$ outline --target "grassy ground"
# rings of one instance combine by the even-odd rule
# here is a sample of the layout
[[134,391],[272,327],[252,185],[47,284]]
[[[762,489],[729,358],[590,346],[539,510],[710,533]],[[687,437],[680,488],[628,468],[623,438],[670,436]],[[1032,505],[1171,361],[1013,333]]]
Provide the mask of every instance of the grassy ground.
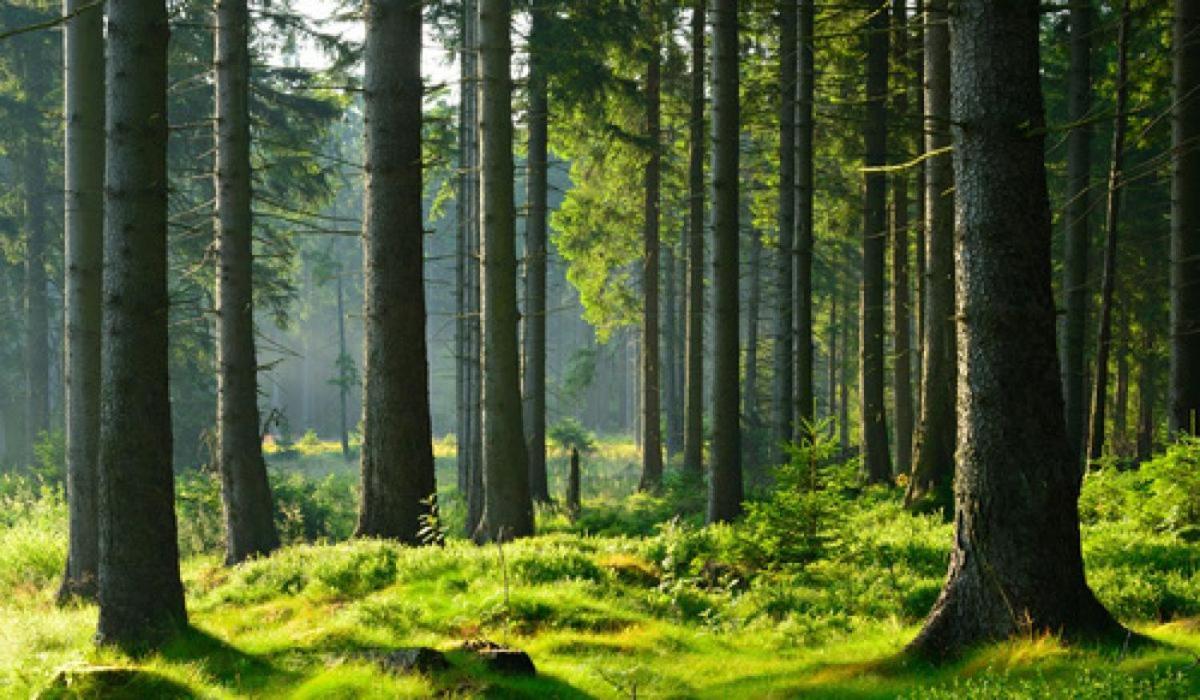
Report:
[[[598,455],[589,460],[608,485],[595,488],[581,525],[550,511],[539,514],[552,533],[507,546],[479,548],[454,540],[445,548],[415,549],[368,541],[334,544],[295,544],[268,559],[227,570],[213,553],[196,553],[183,563],[192,628],[156,656],[136,660],[93,647],[94,607],[55,608],[51,596],[62,559],[63,511],[60,495],[11,480],[0,488],[0,696],[29,697],[46,688],[57,671],[86,663],[138,668],[126,687],[128,697],[479,697],[933,697],[1200,697],[1200,547],[1172,534],[1148,531],[1128,521],[1100,520],[1085,528],[1085,546],[1092,585],[1115,612],[1162,645],[1132,652],[1119,648],[1067,649],[1052,638],[1025,639],[978,651],[955,664],[935,669],[897,656],[936,595],[945,566],[950,529],[934,518],[906,514],[889,491],[861,492],[831,524],[822,555],[799,565],[764,563],[761,526],[702,528],[680,518],[652,527],[679,506],[671,499],[618,498],[611,490],[625,487],[626,460]],[[504,642],[529,652],[539,670],[535,679],[492,676],[455,647],[475,637]],[[373,650],[425,644],[451,651],[453,670],[431,676],[390,674],[366,657]],[[293,467],[326,477],[346,470],[324,453],[295,457]]]

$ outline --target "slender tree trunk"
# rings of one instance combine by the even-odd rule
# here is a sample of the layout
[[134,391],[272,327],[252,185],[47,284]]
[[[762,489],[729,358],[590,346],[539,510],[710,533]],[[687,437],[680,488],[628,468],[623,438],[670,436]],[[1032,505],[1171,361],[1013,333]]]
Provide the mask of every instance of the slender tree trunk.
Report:
[[103,183],[105,163],[104,126],[104,62],[103,11],[100,6],[86,7],[86,0],[64,0],[63,15],[78,14],[64,26],[65,199],[66,317],[66,392],[67,490],[69,518],[68,556],[65,575],[59,593],[60,602],[74,598],[95,599],[98,581],[98,445],[100,429],[100,386],[103,238]]
[[1128,88],[1127,62],[1130,13],[1129,0],[1124,0],[1119,27],[1117,52],[1118,56],[1116,109],[1108,185],[1108,200],[1106,212],[1106,230],[1100,316],[1097,335],[1097,354],[1092,393],[1088,447],[1088,459],[1093,460],[1102,457],[1105,441],[1105,424],[1113,306],[1115,293],[1117,246],[1122,181]]
[[664,360],[662,364],[665,376],[664,385],[664,405],[666,429],[665,444],[668,459],[681,451],[683,434],[682,405],[680,390],[680,339],[682,335],[679,331],[679,303],[680,297],[678,284],[679,270],[678,257],[673,247],[669,246],[665,250],[664,273],[664,285],[665,291],[663,312],[664,338]]
[[926,270],[924,307],[925,311],[923,364],[919,423],[913,468],[906,494],[906,502],[911,506],[926,502],[948,513],[952,504],[956,435],[956,341],[955,303],[953,163],[950,154],[950,63],[947,0],[926,0],[924,25],[925,87],[925,227]]
[[530,53],[527,168],[527,196],[528,216],[525,229],[525,294],[526,302],[524,342],[524,382],[525,436],[529,467],[529,487],[532,498],[541,502],[549,502],[546,457],[546,318],[547,217],[548,133],[548,98],[545,62],[542,54],[546,41],[547,8],[543,0],[539,0],[531,5]]
[[343,283],[344,269],[339,262],[336,283],[336,294],[338,322],[339,357],[338,363],[339,377],[339,433],[343,459],[349,461],[351,456],[349,443],[348,418],[348,395],[350,387],[346,370],[350,359],[347,349],[345,326],[344,281]]
[[480,96],[481,171],[482,293],[483,462],[484,508],[477,537],[478,541],[503,540],[532,535],[535,528],[528,479],[528,466],[523,435],[517,329],[518,319],[516,285],[515,222],[512,139],[510,0],[484,0],[479,4]]
[[[911,371],[909,285],[909,265],[908,170],[903,170],[892,176],[893,211],[892,232],[892,286],[894,349],[893,394],[895,405],[895,445],[896,459],[894,467],[897,474],[907,474],[911,468],[913,425],[913,408]],[[908,49],[905,0],[893,0],[893,23],[895,42],[892,50],[896,66],[903,70]],[[907,128],[908,114],[907,82],[900,79],[893,94],[893,108],[897,122]],[[895,148],[901,162],[908,160],[908,138],[905,132]]]
[[[470,210],[472,153],[470,142],[475,119],[468,108],[475,95],[473,87],[473,68],[474,56],[470,42],[470,27],[473,23],[474,10],[470,0],[465,0],[459,20],[459,35],[460,99],[458,109],[458,168],[455,207],[457,231],[455,249],[455,321],[456,457],[457,486],[460,497],[467,501],[470,478],[470,463],[471,429],[470,398],[468,287],[470,278],[469,261],[469,241],[472,218]],[[474,527],[469,520],[466,524],[469,533]]]
[[1123,314],[1124,318],[1120,326],[1120,336],[1116,348],[1116,355],[1117,379],[1114,404],[1113,433],[1115,453],[1123,457],[1128,456],[1128,420],[1130,375],[1129,352],[1129,327],[1131,320],[1128,314]]
[[830,294],[830,301],[828,333],[828,361],[827,374],[828,396],[828,417],[835,421],[838,413],[837,386],[837,368],[840,356],[839,351],[838,334],[840,326],[838,312],[838,296],[836,284]]
[[687,267],[685,401],[683,468],[688,473],[698,477],[703,471],[704,338],[704,206],[705,192],[704,173],[705,145],[704,123],[705,87],[705,0],[693,0],[691,26],[692,53],[689,134],[689,215],[687,237]]
[[1170,426],[1172,433],[1185,432],[1200,435],[1200,197],[1195,196],[1200,183],[1200,8],[1194,0],[1174,0],[1173,152],[1171,254],[1171,399]]
[[422,18],[420,5],[407,0],[371,0],[366,9],[364,108],[366,175],[364,186],[364,258],[365,262],[363,440],[361,455],[362,493],[356,535],[419,543],[423,517],[430,511],[428,500],[436,494],[430,418],[423,267],[423,241],[421,139],[423,85],[420,71]]
[[779,77],[780,90],[779,119],[779,144],[778,245],[776,252],[776,307],[774,341],[773,421],[769,459],[773,463],[782,463],[787,458],[783,446],[793,439],[794,422],[793,405],[795,358],[793,352],[794,301],[793,289],[796,285],[794,270],[796,215],[796,189],[797,39],[797,0],[778,0],[778,10],[780,22]]
[[257,362],[254,338],[249,92],[249,15],[246,0],[217,0],[215,54],[216,80],[216,167],[214,185],[216,196],[217,290],[217,451],[225,518],[225,560],[228,565],[270,553],[279,546],[271,493],[262,451],[257,400]]
[[743,465],[749,469],[758,469],[761,461],[761,421],[758,366],[759,324],[761,301],[762,242],[758,231],[751,229],[749,268],[749,284],[746,314],[745,391],[743,397],[744,405],[742,411],[745,422],[751,433],[743,439]]
[[[926,181],[927,163],[923,160],[916,169],[915,206],[916,217],[913,228],[916,237],[915,246],[916,257],[915,261],[913,305],[915,309],[914,383],[915,387],[916,415],[919,420],[921,408],[925,346],[927,258],[926,251],[927,224],[926,219],[927,189],[925,185]],[[915,106],[911,113],[910,120],[917,130],[916,150],[923,155],[925,151],[925,46],[924,40],[925,0],[915,0],[913,33],[910,39],[910,68],[916,83],[910,88],[915,101]]]
[[[867,480],[871,483],[888,483],[892,477],[889,450],[884,386],[885,380],[884,356],[885,254],[887,236],[886,175],[880,171],[867,171],[865,188],[863,236],[863,269],[861,347],[861,403],[863,462]],[[889,31],[887,9],[870,2],[871,16],[867,24],[867,112],[864,137],[866,152],[865,164],[867,168],[880,168],[886,164]]]
[[1136,460],[1140,464],[1150,459],[1154,450],[1155,427],[1155,408],[1157,389],[1157,360],[1148,342],[1139,363],[1138,396],[1138,423],[1136,445]]
[[742,513],[743,479],[741,464],[739,345],[739,181],[739,50],[737,0],[713,0],[714,45],[713,56],[713,213],[714,327],[712,422],[713,439],[707,517],[708,522],[729,522]]
[[843,297],[842,304],[847,316],[841,327],[841,345],[843,349],[840,365],[838,431],[838,438],[840,454],[847,458],[850,453],[850,409],[851,371],[849,358],[853,357],[851,350],[851,330],[857,323],[859,319],[849,319],[849,309],[851,305],[848,300]]
[[813,341],[813,324],[814,176],[814,125],[813,110],[815,93],[814,40],[815,0],[798,0],[797,47],[798,67],[796,105],[796,176],[793,311],[796,331],[793,340],[795,358],[794,387],[793,435],[798,441],[809,437],[806,426],[814,421]]
[[1065,237],[1063,293],[1066,309],[1063,360],[1063,374],[1067,437],[1071,448],[1082,455],[1084,447],[1086,404],[1085,382],[1086,372],[1085,353],[1089,296],[1088,284],[1089,230],[1092,128],[1090,124],[1092,101],[1091,50],[1093,26],[1093,0],[1069,0],[1070,62],[1068,74],[1068,120],[1073,126],[1068,135],[1067,201],[1064,219],[1067,228]]
[[959,424],[959,466],[956,484],[956,535],[946,585],[910,650],[931,658],[958,655],[974,645],[1018,635],[1062,634],[1067,640],[1115,636],[1124,632],[1087,587],[1081,553],[1077,501],[1079,494],[1078,470],[1065,434],[1060,373],[1055,348],[1055,311],[1051,287],[1051,222],[1044,167],[1042,105],[1038,43],[1039,2],[1032,0],[996,4],[986,0],[958,0],[949,22],[953,56],[952,121],[957,198],[956,262],[959,288],[959,384],[962,401]]
[[167,58],[168,24],[166,3],[143,0],[111,0],[107,3],[105,235],[101,429],[99,467],[99,602],[98,641],[128,647],[159,643],[187,622],[179,566],[172,463],[171,407],[168,384],[167,202]]
[[661,487],[663,467],[660,411],[659,294],[659,251],[661,160],[660,136],[661,124],[660,86],[661,78],[659,32],[655,3],[652,1],[647,5],[653,37],[648,58],[646,81],[646,132],[651,145],[644,173],[645,192],[644,211],[643,301],[642,350],[642,473],[639,487],[641,491],[656,491]]

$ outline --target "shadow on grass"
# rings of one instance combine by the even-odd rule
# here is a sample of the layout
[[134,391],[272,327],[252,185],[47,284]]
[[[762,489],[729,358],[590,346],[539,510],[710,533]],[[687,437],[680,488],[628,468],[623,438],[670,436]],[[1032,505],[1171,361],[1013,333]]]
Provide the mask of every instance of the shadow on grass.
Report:
[[102,667],[82,667],[60,671],[46,688],[37,695],[38,700],[73,700],[81,698],[103,698],[117,700],[145,698],[160,698],[166,700],[183,700],[198,697],[191,689],[158,673],[135,668]]
[[199,628],[190,625],[161,649],[160,655],[169,662],[197,665],[214,683],[226,688],[240,690],[252,690],[270,685],[299,682],[300,676],[293,672],[281,669],[267,660],[247,653]]

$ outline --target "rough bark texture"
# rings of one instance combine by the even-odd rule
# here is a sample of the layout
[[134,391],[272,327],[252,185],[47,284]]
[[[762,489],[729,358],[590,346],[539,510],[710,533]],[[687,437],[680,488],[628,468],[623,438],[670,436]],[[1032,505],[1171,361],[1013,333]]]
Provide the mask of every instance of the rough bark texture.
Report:
[[773,356],[774,364],[773,391],[773,418],[769,459],[773,463],[782,463],[786,458],[783,446],[793,440],[794,408],[793,401],[795,360],[793,353],[794,300],[792,291],[795,285],[793,264],[796,222],[796,187],[797,5],[796,0],[779,0],[778,7],[780,24],[779,75],[780,94],[779,113],[779,145],[778,246],[775,252],[776,302]]
[[366,149],[366,172],[364,198],[364,258],[365,262],[363,440],[361,459],[362,494],[356,536],[390,538],[417,544],[423,516],[430,511],[428,499],[436,493],[431,437],[423,275],[423,242],[421,132],[423,86],[420,72],[421,8],[409,0],[371,0],[366,7],[364,99],[364,129]]
[[[926,237],[927,233],[926,214],[927,191],[925,185],[928,162],[922,161],[916,169],[915,206],[916,217],[914,222],[915,248],[914,291],[913,302],[915,326],[914,363],[915,374],[913,381],[915,387],[916,415],[919,420],[921,404],[921,389],[923,378],[925,328],[926,321],[925,292],[927,272]],[[924,61],[925,53],[924,34],[925,0],[915,0],[914,21],[909,25],[913,31],[910,41],[909,61],[911,73],[915,80],[911,90],[914,100],[911,121],[917,129],[916,150],[923,155],[925,147],[925,65]]]
[[510,0],[484,0],[479,4],[480,106],[481,171],[482,293],[483,465],[484,507],[476,537],[480,541],[502,540],[534,534],[534,521],[522,424],[517,328],[518,324],[516,283],[515,222],[512,143]]
[[687,273],[684,444],[683,455],[683,471],[698,477],[703,472],[704,296],[704,202],[705,196],[704,173],[705,143],[704,125],[705,53],[705,0],[695,0],[692,4],[691,35],[691,81],[689,135],[689,212],[687,236]]
[[1089,296],[1088,285],[1089,229],[1092,127],[1090,121],[1092,95],[1091,76],[1091,57],[1093,0],[1069,0],[1070,60],[1068,75],[1068,120],[1073,126],[1068,135],[1067,200],[1064,221],[1066,227],[1063,274],[1063,292],[1066,308],[1063,357],[1063,377],[1067,438],[1072,449],[1082,456],[1085,433],[1085,352]]
[[913,467],[906,495],[908,505],[929,503],[948,512],[952,504],[956,433],[956,378],[953,161],[950,154],[941,152],[949,147],[950,77],[949,38],[945,0],[929,0],[926,4],[924,39],[925,69],[925,154],[934,154],[925,160],[925,238],[924,325],[920,411]]
[[739,304],[739,56],[737,0],[713,0],[713,7],[713,180],[713,262],[714,332],[712,406],[712,458],[707,515],[708,522],[731,521],[741,513],[743,494],[740,441]]
[[101,6],[86,7],[86,0],[64,0],[63,14],[81,13],[64,25],[64,108],[65,118],[64,157],[66,292],[66,425],[67,467],[66,482],[69,516],[68,556],[65,575],[59,593],[60,600],[71,598],[93,599],[97,593],[99,554],[98,527],[98,445],[100,429],[101,287],[103,246],[104,108],[104,69],[103,14]]
[[797,33],[798,79],[796,106],[796,192],[794,283],[793,302],[795,333],[793,342],[795,357],[794,384],[794,436],[798,441],[806,436],[805,424],[811,424],[814,418],[813,341],[813,285],[814,211],[813,204],[814,182],[814,126],[813,111],[815,91],[814,48],[814,24],[815,4],[813,0],[799,0]]
[[166,3],[143,0],[110,0],[107,5],[106,106],[107,141],[103,287],[104,291],[99,500],[100,507],[99,614],[97,640],[127,647],[158,643],[187,622],[179,570],[172,464],[171,409],[168,386],[167,200],[167,55],[168,27]]
[[747,470],[756,470],[762,463],[762,449],[763,425],[761,420],[758,365],[759,328],[762,292],[762,244],[759,232],[751,229],[751,235],[748,265],[749,269],[746,315],[745,387],[742,414],[749,435],[743,436],[743,467]]
[[273,551],[280,545],[274,522],[274,508],[261,446],[259,411],[257,404],[257,361],[254,338],[249,92],[248,10],[246,0],[217,0],[216,11],[215,71],[216,75],[216,169],[215,173],[217,262],[216,289],[217,339],[217,456],[222,485],[225,526],[225,561],[232,564]]
[[667,459],[681,452],[683,439],[683,411],[681,372],[681,339],[684,334],[680,332],[680,292],[678,283],[681,276],[678,256],[673,246],[668,246],[664,251],[663,280],[664,291],[662,312],[664,361],[663,402],[666,430],[664,438]]
[[[897,474],[907,474],[911,467],[913,428],[913,406],[911,376],[909,285],[909,246],[910,236],[908,210],[909,202],[908,187],[909,171],[903,170],[892,175],[892,309],[894,346],[893,391],[895,430],[895,457],[894,468]],[[905,0],[893,0],[892,15],[894,35],[893,55],[896,68],[903,70],[908,49]],[[906,127],[909,119],[908,110],[907,82],[899,79],[892,95],[894,117],[899,124]],[[894,148],[895,160],[902,162],[909,160],[909,136],[904,132]]]
[[646,134],[650,147],[644,175],[643,302],[641,370],[642,412],[642,473],[638,490],[657,491],[662,484],[663,464],[660,408],[659,295],[661,155],[660,141],[661,119],[661,74],[657,16],[652,1],[648,9],[653,35],[648,58],[645,89],[646,107]]
[[1108,198],[1106,212],[1105,241],[1100,314],[1097,335],[1097,352],[1092,394],[1088,440],[1088,458],[1093,460],[1102,457],[1105,443],[1105,425],[1112,332],[1112,320],[1116,281],[1117,244],[1123,171],[1124,148],[1128,94],[1127,69],[1128,39],[1130,17],[1129,0],[1125,0],[1122,8],[1118,34],[1116,82],[1117,86],[1116,107],[1108,184]]
[[1171,399],[1170,424],[1172,432],[1200,433],[1200,198],[1195,194],[1200,186],[1200,8],[1194,0],[1175,0],[1174,47],[1173,174],[1172,178],[1171,317],[1172,344],[1170,385]]
[[544,56],[547,9],[543,0],[531,5],[530,53],[527,166],[527,217],[525,229],[525,260],[524,371],[523,375],[525,416],[524,425],[529,467],[529,480],[531,496],[542,503],[550,501],[547,479],[546,453],[546,326],[547,204],[548,142],[548,104],[547,81]]
[[[862,450],[866,479],[872,483],[886,483],[892,479],[885,399],[884,313],[885,309],[885,252],[887,239],[886,174],[877,170],[867,172],[864,198],[862,316],[860,348]],[[880,168],[886,164],[889,31],[887,8],[870,5],[871,15],[868,21],[865,142],[865,167]]]
[[1078,518],[1079,475],[1066,437],[1058,359],[1055,350],[1055,310],[1051,290],[1050,215],[1043,160],[1043,116],[1039,77],[1038,0],[998,3],[987,0],[959,0],[951,17],[953,67],[952,124],[957,195],[956,267],[958,276],[960,429],[956,488],[956,531],[947,582],[910,651],[933,658],[953,656],[972,646],[1017,635],[1061,634],[1068,640],[1114,635],[1122,630],[1089,590],[1084,577]]

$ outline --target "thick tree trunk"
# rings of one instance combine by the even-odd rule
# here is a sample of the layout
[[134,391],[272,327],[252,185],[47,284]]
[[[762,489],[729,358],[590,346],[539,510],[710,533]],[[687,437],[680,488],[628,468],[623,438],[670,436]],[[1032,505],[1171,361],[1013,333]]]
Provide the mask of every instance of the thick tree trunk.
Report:
[[257,362],[254,339],[250,140],[249,113],[249,15],[246,0],[218,0],[216,6],[215,68],[216,76],[216,169],[215,173],[217,262],[216,289],[217,345],[217,456],[222,485],[225,525],[225,560],[228,565],[270,553],[280,545],[274,522],[274,508],[261,446],[259,411],[257,404]]
[[531,535],[534,530],[533,508],[529,489],[527,459],[523,434],[517,330],[518,320],[516,284],[515,223],[512,141],[510,0],[481,0],[478,14],[481,90],[480,95],[481,189],[482,280],[483,477],[484,505],[476,540],[482,541],[504,540]]
[[1017,635],[1061,634],[1068,640],[1111,636],[1123,631],[1086,585],[1081,554],[1077,501],[1079,493],[1078,471],[1066,438],[1059,367],[1055,349],[1055,311],[1051,288],[1051,226],[1043,156],[1043,119],[1038,46],[1039,3],[1035,0],[1005,3],[982,0],[959,0],[951,17],[953,67],[952,124],[957,205],[956,260],[958,283],[960,408],[955,540],[946,585],[910,650],[934,659],[957,655],[972,646]]
[[167,202],[167,57],[168,25],[166,3],[143,0],[110,0],[107,5],[105,234],[103,287],[104,291],[99,500],[99,616],[97,640],[126,647],[158,643],[187,623],[179,566],[172,463],[171,409],[168,382]]
[[[902,170],[892,176],[892,294],[894,349],[893,389],[895,424],[895,473],[907,474],[911,467],[913,430],[913,406],[911,376],[909,284],[909,265],[908,170]],[[903,71],[908,49],[905,0],[893,0],[892,13],[894,36],[893,55],[896,66]],[[907,82],[900,79],[893,93],[893,111],[897,120],[905,130],[908,122]],[[894,150],[900,162],[909,160],[908,134],[903,132]]]
[[923,306],[925,315],[922,360],[920,414],[913,468],[906,494],[906,502],[911,506],[926,502],[949,513],[952,502],[956,433],[956,377],[953,164],[950,153],[950,58],[946,0],[927,0],[924,24],[925,98],[925,229],[926,271]]
[[[860,349],[861,367],[861,407],[863,463],[867,480],[871,483],[886,483],[892,480],[885,400],[884,312],[885,308],[885,253],[887,237],[886,176],[880,169],[866,173],[863,228],[863,260],[862,317]],[[865,167],[878,169],[886,164],[889,32],[887,8],[870,2],[871,15],[867,25],[867,100],[865,130]]]
[[529,487],[532,498],[541,502],[549,502],[546,455],[546,319],[548,125],[548,104],[547,79],[544,56],[546,37],[547,9],[544,0],[531,4],[530,52],[527,173],[526,183],[528,212],[525,230],[525,262],[524,371],[523,375],[525,420],[524,426],[529,468]]
[[1082,456],[1085,438],[1086,394],[1084,389],[1086,373],[1085,349],[1089,296],[1088,283],[1089,231],[1092,128],[1090,124],[1092,95],[1091,76],[1091,59],[1093,0],[1069,0],[1070,60],[1068,75],[1068,120],[1073,125],[1068,135],[1067,200],[1064,218],[1066,228],[1062,285],[1066,309],[1063,358],[1063,376],[1067,438],[1071,448]]
[[66,307],[66,424],[67,464],[66,483],[69,517],[68,557],[65,575],[59,593],[60,601],[72,598],[94,599],[97,593],[99,554],[98,527],[98,445],[100,430],[100,389],[103,229],[103,182],[105,163],[104,124],[104,64],[103,11],[100,6],[86,7],[86,0],[64,0],[63,15],[80,12],[64,26],[64,85],[65,135],[64,152]]
[[639,487],[641,491],[656,491],[661,487],[663,468],[660,410],[659,295],[659,249],[661,166],[660,129],[660,90],[661,74],[657,14],[652,1],[648,10],[654,38],[651,42],[646,75],[646,134],[650,144],[650,150],[644,172],[644,196],[643,312],[641,365],[642,417],[642,473]]
[[794,386],[793,435],[798,441],[808,437],[806,426],[814,421],[813,334],[814,166],[814,101],[815,95],[814,28],[815,0],[798,0],[797,45],[798,71],[797,76],[795,161],[796,175],[793,309],[795,330],[793,345],[795,357]]
[[683,454],[683,470],[697,478],[703,471],[704,335],[704,208],[705,193],[704,172],[705,146],[704,120],[705,90],[705,0],[694,0],[692,4],[691,39],[692,44],[689,134],[689,214],[687,236],[687,270],[684,445]]
[[436,494],[430,420],[423,263],[421,132],[423,86],[420,69],[422,16],[420,6],[407,0],[371,0],[366,7],[366,38],[364,48],[364,127],[366,150],[366,177],[364,185],[364,259],[365,263],[363,433],[361,457],[362,493],[356,535],[419,543],[423,516],[430,512],[429,499]]
[[769,458],[772,463],[781,463],[786,460],[785,444],[792,441],[794,420],[793,405],[795,359],[793,352],[794,301],[793,289],[796,285],[794,270],[796,215],[796,191],[797,35],[797,0],[778,0],[778,10],[780,23],[779,74],[780,95],[779,114],[779,145],[778,244],[776,255],[776,305],[773,356],[774,363],[773,392],[773,418]]
[[1111,353],[1112,320],[1116,281],[1117,244],[1123,171],[1124,145],[1126,121],[1126,106],[1128,98],[1127,69],[1128,39],[1130,15],[1129,0],[1124,1],[1119,26],[1117,51],[1118,55],[1116,109],[1108,185],[1108,199],[1106,211],[1106,230],[1100,316],[1097,335],[1097,352],[1091,404],[1088,446],[1088,459],[1094,460],[1102,457],[1105,441],[1106,406],[1108,391],[1109,358]]
[[739,341],[739,127],[739,53],[737,0],[713,0],[713,160],[712,164],[713,192],[714,349],[713,354],[712,430],[713,436],[707,519],[709,523],[730,521],[742,513],[743,479],[741,464]]
[[1200,184],[1200,45],[1200,8],[1194,0],[1175,0],[1174,14],[1173,145],[1171,256],[1171,399],[1170,426],[1173,433],[1184,432],[1200,435],[1200,197],[1195,196]]

